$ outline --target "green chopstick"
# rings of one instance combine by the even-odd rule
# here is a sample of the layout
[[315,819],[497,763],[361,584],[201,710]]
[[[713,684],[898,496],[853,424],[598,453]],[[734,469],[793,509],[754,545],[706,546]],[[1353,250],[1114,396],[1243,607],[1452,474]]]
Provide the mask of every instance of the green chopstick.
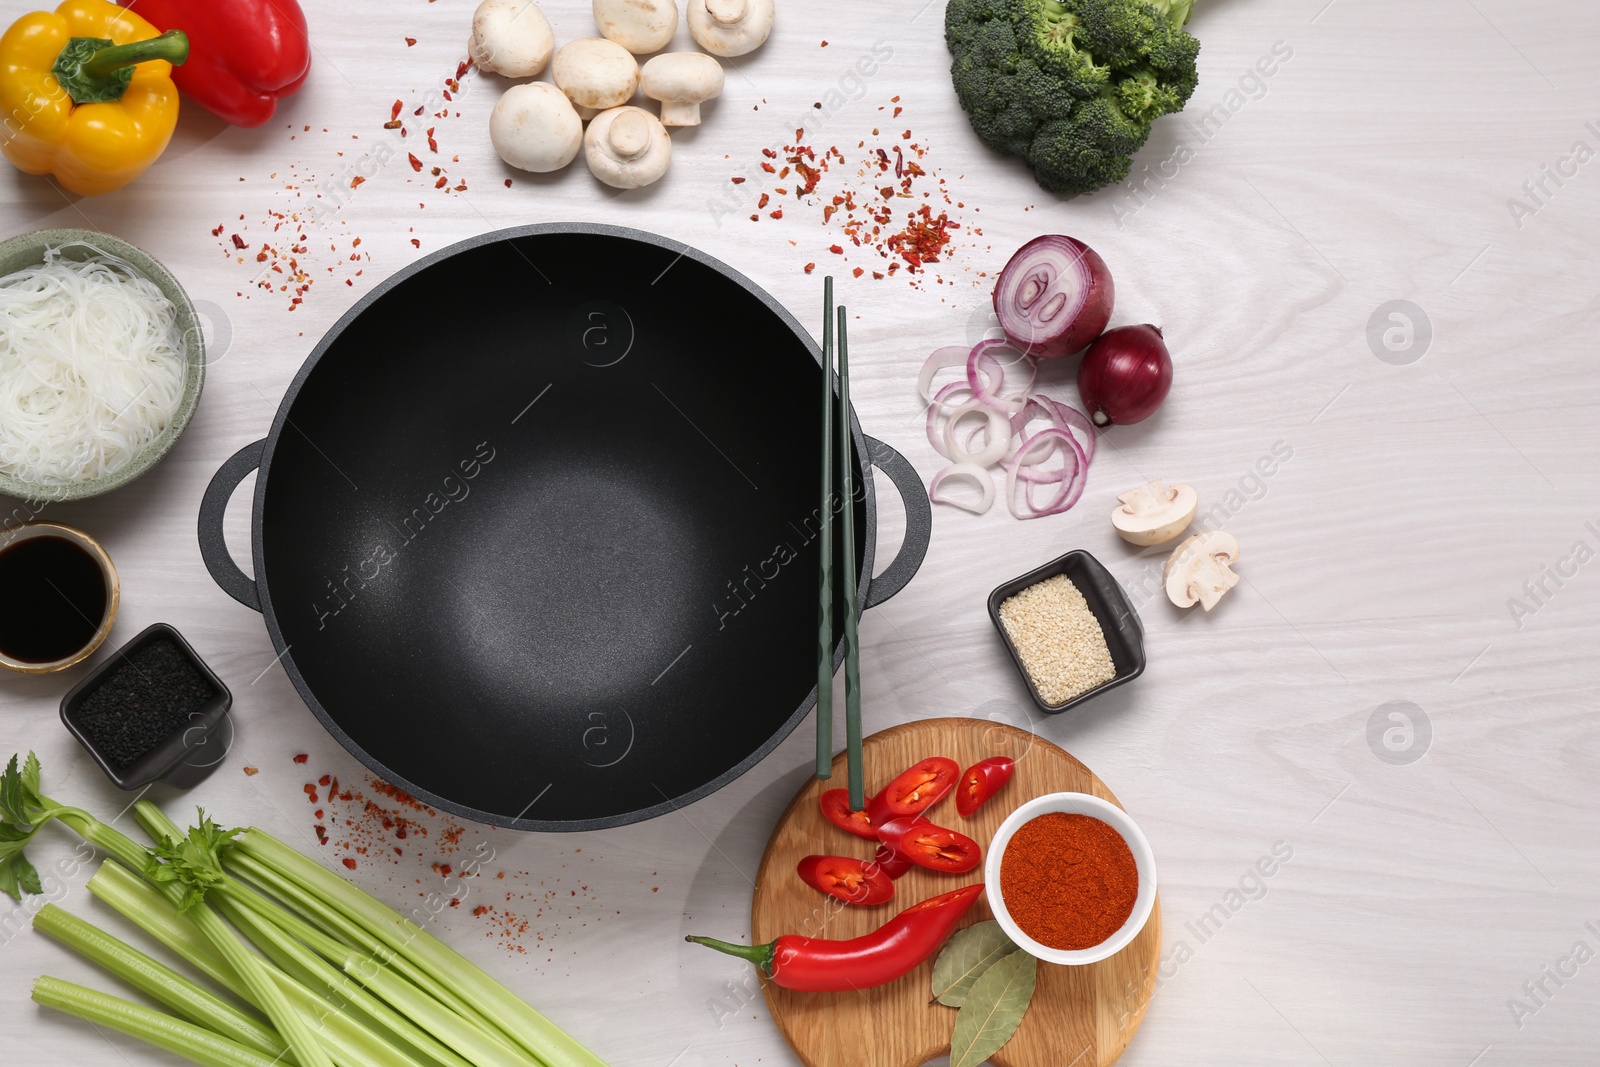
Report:
[[817,655],[817,697],[816,776],[821,779],[831,778],[832,769],[832,733],[833,626],[832,521],[833,469],[832,442],[833,396],[833,279],[829,276],[824,278],[824,323],[822,347],[822,426],[821,497],[819,543],[819,613]]
[[856,595],[857,565],[853,515],[855,489],[851,432],[846,307],[837,308],[837,339],[839,384],[838,455],[842,503],[841,516],[843,555],[841,576],[844,593],[845,684],[848,785],[851,811],[862,811],[865,806],[862,759],[858,618]]

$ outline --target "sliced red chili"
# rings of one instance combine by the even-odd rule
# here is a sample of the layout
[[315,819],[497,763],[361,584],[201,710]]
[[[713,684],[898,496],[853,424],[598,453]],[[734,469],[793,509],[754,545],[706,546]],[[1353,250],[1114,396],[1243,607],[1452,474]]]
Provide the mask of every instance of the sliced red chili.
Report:
[[899,817],[919,815],[949,793],[958,779],[960,768],[956,762],[944,757],[932,757],[923,760],[904,771],[868,802],[868,813],[874,823],[879,824]]
[[969,817],[1008,782],[1014,773],[1015,761],[1007,757],[992,757],[981,761],[968,768],[962,775],[956,798],[958,812],[964,817]]
[[898,879],[910,870],[914,865],[911,861],[902,856],[887,845],[880,843],[878,849],[872,862],[885,874],[891,879]]
[[919,818],[903,818],[889,821],[878,828],[879,839],[896,853],[913,863],[932,870],[951,873],[967,872],[977,866],[981,858],[979,846],[969,837]]
[[800,878],[813,888],[850,904],[875,905],[887,902],[894,896],[894,883],[876,862],[846,857],[813,855],[802,859],[796,867]]
[[836,826],[854,835],[870,840],[878,841],[878,835],[872,820],[866,811],[851,811],[848,790],[841,788],[824,791],[818,799],[823,815]]

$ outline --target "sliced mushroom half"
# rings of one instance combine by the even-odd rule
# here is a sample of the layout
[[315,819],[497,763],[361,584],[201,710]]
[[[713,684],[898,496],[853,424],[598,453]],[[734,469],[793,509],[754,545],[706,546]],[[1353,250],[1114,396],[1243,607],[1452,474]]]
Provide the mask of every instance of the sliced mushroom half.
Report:
[[1181,483],[1167,485],[1158,479],[1119,495],[1120,506],[1111,513],[1111,521],[1118,534],[1129,543],[1144,546],[1163,544],[1177,537],[1192,521],[1198,502],[1198,495],[1192,486]]
[[1186,539],[1169,557],[1163,571],[1165,590],[1170,600],[1179,607],[1186,608],[1198,603],[1208,612],[1238,583],[1238,577],[1230,568],[1240,557],[1240,547],[1234,536],[1222,531],[1206,531]]

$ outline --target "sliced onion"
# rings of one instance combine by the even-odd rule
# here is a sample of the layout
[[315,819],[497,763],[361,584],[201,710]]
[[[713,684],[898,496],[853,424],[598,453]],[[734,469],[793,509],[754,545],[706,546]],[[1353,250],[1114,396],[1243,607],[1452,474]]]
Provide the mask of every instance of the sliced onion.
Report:
[[[971,349],[966,362],[968,384],[975,400],[997,409],[1009,416],[1015,414],[1024,407],[1037,378],[1037,361],[1003,338],[983,340]],[[1020,365],[1026,368],[1028,375],[1026,383],[1012,395],[1002,395],[1007,366],[1014,368]],[[1014,354],[1009,360],[1001,358],[1007,352]]]
[[1097,436],[1092,422],[1084,413],[1044,395],[1035,393],[1029,395],[1021,409],[1013,416],[1011,422],[1013,433],[1027,437],[1025,431],[1028,423],[1037,417],[1049,418],[1056,428],[1067,430],[1080,439],[1080,448],[1087,463],[1094,458],[1097,442]]
[[919,398],[926,404],[934,402],[934,395],[930,392],[933,379],[939,370],[954,367],[964,366],[967,362],[970,354],[969,350],[956,346],[947,346],[935,350],[924,363],[919,373],[917,384]]
[[1066,235],[1044,235],[1027,242],[1008,262],[998,278],[993,295],[994,309],[1008,340],[1023,352],[1036,357],[1061,358],[1083,349],[1107,327],[1114,299],[1114,288],[1108,266],[1090,247]]
[[943,433],[938,429],[938,420],[946,411],[947,405],[956,404],[955,394],[964,391],[970,396],[970,387],[964,382],[959,381],[947,384],[938,391],[928,404],[926,420],[926,435],[933,448],[943,457],[949,459],[953,458],[946,446]]
[[[976,514],[986,513],[992,507],[995,491],[993,480],[987,468],[972,463],[957,463],[938,472],[930,483],[929,492],[930,502],[950,504]],[[965,478],[976,484],[981,491],[981,499],[976,505],[954,498],[941,496],[940,491],[944,482],[952,478]]]
[[[1062,513],[1071,508],[1080,497],[1086,482],[1086,464],[1081,448],[1068,430],[1052,428],[1044,430],[1025,441],[1015,454],[1007,469],[1007,504],[1013,515],[1021,520]],[[1058,478],[1028,478],[1032,470],[1046,461],[1054,450],[1059,450],[1065,461]],[[1055,496],[1048,504],[1040,506],[1033,500],[1034,486],[1049,482],[1060,482]],[[1018,481],[1023,481],[1025,510],[1018,510],[1016,490]]]
[[[944,426],[943,438],[946,447],[945,456],[957,463],[970,463],[986,468],[1000,461],[1010,449],[1011,435],[1010,421],[998,410],[975,399],[964,404],[951,413]],[[965,448],[958,445],[955,439],[955,430],[961,419],[976,413],[982,413],[987,419],[987,440],[981,451],[971,449],[971,444],[976,431],[966,439]]]

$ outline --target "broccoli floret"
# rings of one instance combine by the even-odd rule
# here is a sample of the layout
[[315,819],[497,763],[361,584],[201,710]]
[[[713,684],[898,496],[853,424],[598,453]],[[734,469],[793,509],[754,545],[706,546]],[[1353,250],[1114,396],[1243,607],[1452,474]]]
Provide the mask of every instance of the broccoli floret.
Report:
[[1027,159],[1042,187],[1057,192],[1086,192],[1126,177],[1133,153],[1144,145],[1154,119],[1181,109],[1196,88],[1198,42],[1182,29],[1194,0],[950,0],[946,10],[946,40],[953,57],[952,79],[960,101],[980,138],[992,149]]

